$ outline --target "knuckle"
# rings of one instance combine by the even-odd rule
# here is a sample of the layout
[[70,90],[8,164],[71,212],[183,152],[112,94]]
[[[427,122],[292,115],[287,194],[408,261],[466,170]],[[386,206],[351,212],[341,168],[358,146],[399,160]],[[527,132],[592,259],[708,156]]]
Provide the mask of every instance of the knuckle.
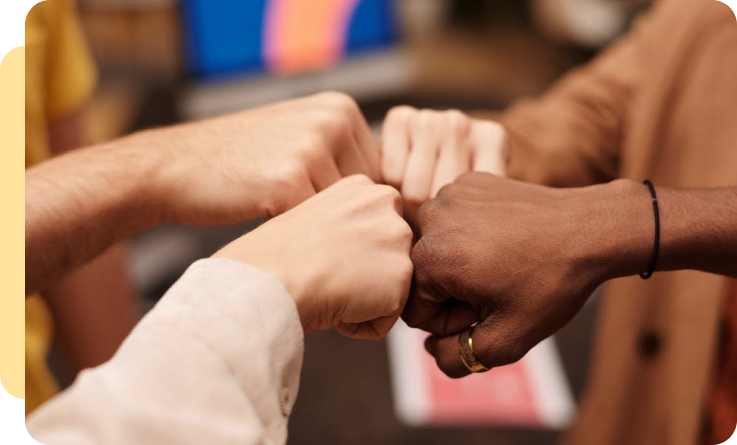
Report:
[[453,183],[449,183],[441,187],[436,195],[437,199],[435,200],[437,205],[444,203],[447,199],[452,193],[455,187]]
[[427,237],[422,237],[415,245],[412,249],[410,256],[413,266],[415,274],[420,278],[425,271],[430,260],[434,255],[432,242],[428,241]]
[[436,127],[438,114],[435,110],[424,109],[419,111],[416,115],[415,124],[421,129],[428,129]]
[[313,152],[326,149],[325,139],[319,131],[313,131],[301,136],[302,138],[301,142],[295,146],[297,154],[302,160],[313,156]]
[[[461,188],[464,186],[468,186],[472,187],[478,184],[479,180],[483,180],[487,181],[496,177],[487,173],[479,172],[475,171],[471,171],[465,173],[458,177],[453,185],[455,184],[455,187],[449,188],[448,192],[452,192],[457,187]],[[451,194],[452,193],[446,193],[445,198]]]
[[467,135],[470,131],[471,125],[470,119],[463,113],[457,110],[450,110],[446,112],[446,116],[449,128],[453,134],[459,136],[463,136]]
[[354,99],[349,95],[345,93],[336,91],[327,91],[322,93],[321,94],[323,99],[327,105],[327,106],[340,112],[353,111],[358,110],[358,105]]
[[387,305],[385,313],[389,315],[397,315],[401,313],[404,307],[405,299],[401,293],[398,292],[390,298]]
[[390,219],[387,223],[387,235],[394,246],[396,251],[401,252],[407,262],[411,262],[409,259],[409,254],[411,250],[413,236],[413,232],[407,223],[398,215],[391,215]]
[[419,189],[415,187],[406,187],[402,192],[404,201],[409,204],[413,206],[420,206],[428,200],[429,196],[429,191],[427,190]]
[[343,131],[347,131],[348,127],[348,116],[344,113],[336,112],[333,110],[328,110],[319,113],[315,113],[316,125],[322,137],[323,142],[330,142],[338,135],[342,134]]
[[393,122],[407,122],[419,111],[414,108],[409,106],[398,106],[391,109],[387,114],[387,120]]
[[[417,220],[424,232],[429,222],[433,220],[441,210],[444,205],[445,200],[444,196],[437,195],[439,196],[428,201],[422,205],[419,209],[417,216]],[[441,191],[447,187],[446,185]]]
[[349,184],[347,185],[355,186],[372,185],[373,181],[365,174],[356,174],[346,177],[341,180],[344,184]]
[[387,189],[388,198],[393,206],[401,209],[402,205],[402,197],[400,191],[390,186],[383,186]]
[[306,179],[307,175],[304,165],[300,162],[290,162],[283,165],[276,175],[274,179],[277,187],[285,189],[292,189],[299,186]]
[[503,126],[496,122],[484,120],[476,120],[474,124],[475,129],[480,135],[484,139],[489,143],[498,144],[504,140],[506,136],[506,132]]
[[398,269],[400,272],[401,276],[407,280],[407,284],[410,283],[414,273],[414,265],[408,254],[403,257],[402,263]]
[[414,237],[414,234],[410,226],[403,219],[399,219],[401,223],[398,230],[398,235],[400,239],[411,246],[411,243]]
[[394,188],[390,186],[386,185],[378,185],[373,189],[379,201],[383,202],[387,202],[393,206],[396,206],[402,202],[401,193]]
[[323,159],[329,156],[329,152],[324,144],[316,141],[312,143],[306,143],[298,150],[300,159],[306,164],[310,165],[314,164]]

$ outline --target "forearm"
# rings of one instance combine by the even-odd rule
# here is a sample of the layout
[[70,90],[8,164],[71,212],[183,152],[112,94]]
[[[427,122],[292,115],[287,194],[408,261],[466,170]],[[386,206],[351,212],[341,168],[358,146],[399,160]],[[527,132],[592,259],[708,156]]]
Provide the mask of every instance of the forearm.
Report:
[[509,157],[508,176],[512,178],[545,185],[571,187],[607,182],[617,177],[623,140],[629,129],[628,117],[633,103],[640,94],[643,62],[648,60],[646,43],[659,39],[662,34],[660,18],[665,16],[652,13],[639,20],[634,29],[590,62],[563,77],[539,99],[520,101],[501,116],[500,120],[509,134],[510,153]]
[[56,158],[26,171],[25,219],[26,293],[32,293],[53,282],[65,273],[91,259],[113,244],[147,227],[165,221],[165,216],[156,200],[155,184],[162,162],[153,147],[146,147],[146,137],[136,136],[111,143],[82,150]]
[[618,149],[620,144],[619,119],[614,110],[598,114],[560,94],[550,94],[548,98],[531,101],[526,101],[514,107],[499,119],[506,131],[509,150],[507,177],[527,182],[557,187],[578,187],[610,181],[615,178],[619,159]]
[[[737,188],[686,190],[656,187],[660,222],[660,243],[656,271],[696,270],[729,276],[737,278]],[[608,264],[607,278],[635,275],[646,271],[652,259],[655,230],[655,218],[650,194],[646,186],[632,181],[619,181],[598,187],[602,192],[597,199],[613,201],[597,224],[598,228],[592,247],[611,257],[608,261],[599,254],[595,262]]]
[[658,199],[661,215],[662,258],[659,262],[658,270],[671,270],[692,269],[725,275],[737,278],[737,187],[730,188],[693,190],[658,189]]

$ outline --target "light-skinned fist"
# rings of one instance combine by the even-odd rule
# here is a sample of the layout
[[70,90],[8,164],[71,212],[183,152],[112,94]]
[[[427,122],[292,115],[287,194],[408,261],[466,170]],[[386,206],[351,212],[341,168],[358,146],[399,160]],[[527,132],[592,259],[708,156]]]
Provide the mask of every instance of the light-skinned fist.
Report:
[[402,217],[402,204],[399,192],[388,186],[375,184],[366,176],[359,175],[346,178],[282,215],[277,217],[222,249],[214,256],[240,261],[272,274],[282,282],[295,300],[305,331],[335,327],[341,333],[354,338],[376,339],[385,336],[399,317],[405,304],[412,278],[413,267],[409,256],[413,237],[412,231]]

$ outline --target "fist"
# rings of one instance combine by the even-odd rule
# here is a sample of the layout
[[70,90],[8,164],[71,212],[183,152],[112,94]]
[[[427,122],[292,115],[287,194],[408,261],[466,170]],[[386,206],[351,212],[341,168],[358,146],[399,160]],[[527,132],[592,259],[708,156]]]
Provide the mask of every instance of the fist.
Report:
[[162,157],[160,173],[155,176],[157,206],[166,209],[170,221],[187,224],[224,224],[277,216],[331,185],[343,177],[362,173],[377,182],[380,178],[380,155],[379,146],[354,100],[341,93],[328,92],[167,129],[155,130],[136,136],[145,155]]
[[399,192],[388,186],[374,184],[368,177],[358,175],[344,179],[284,214],[270,221],[221,250],[216,256],[238,260],[271,273],[283,283],[294,299],[305,330],[335,328],[343,334],[358,338],[381,338],[386,335],[401,314],[407,298],[414,268],[409,257],[413,235],[410,228],[402,217],[402,206]]
[[[412,252],[415,274],[410,297],[403,315],[407,324],[433,333],[425,345],[441,369],[452,378],[469,374],[459,357],[458,333],[478,322],[473,334],[473,349],[479,362],[489,368],[515,362],[540,341],[557,331],[574,316],[594,289],[602,282],[615,276],[610,266],[612,256],[624,256],[613,243],[615,239],[633,238],[616,232],[632,217],[617,200],[631,184],[616,183],[579,189],[555,189],[499,178],[488,174],[469,173],[442,189],[437,197],[420,208],[418,220],[419,239]],[[643,195],[639,214],[649,218],[645,191],[635,183],[635,192]],[[646,219],[638,225],[644,228],[638,242],[645,247],[651,223]]]
[[405,106],[393,108],[389,113],[382,128],[382,174],[387,183],[400,189],[409,209],[414,209],[427,200],[435,196],[441,187],[452,182],[461,175],[472,170],[504,176],[508,150],[505,132],[501,125],[491,121],[473,119],[457,110],[444,111],[420,110]]

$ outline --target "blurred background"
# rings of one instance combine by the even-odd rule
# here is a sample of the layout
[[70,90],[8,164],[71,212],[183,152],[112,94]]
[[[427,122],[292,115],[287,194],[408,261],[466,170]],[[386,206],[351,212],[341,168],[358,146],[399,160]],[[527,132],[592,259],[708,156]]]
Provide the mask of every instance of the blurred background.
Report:
[[[646,1],[584,0],[322,0],[78,0],[82,24],[100,72],[100,82],[85,114],[87,140],[100,142],[146,128],[174,124],[326,90],[339,90],[354,96],[377,132],[387,110],[396,105],[494,112],[520,97],[538,94],[568,70],[590,59],[603,47],[628,29],[634,18],[649,6]],[[493,421],[408,424],[395,410],[397,381],[393,381],[387,342],[354,342],[329,331],[308,335],[300,396],[290,426],[290,444],[439,444],[444,443],[553,444],[561,428],[533,422]],[[130,244],[130,271],[145,313],[194,260],[208,256],[221,246],[252,228],[257,223],[206,229],[171,226],[161,227],[135,237]],[[578,399],[584,385],[597,306],[595,298],[555,339],[551,346],[560,358],[565,390]],[[61,383],[68,384],[72,377],[64,371],[63,360],[56,354],[53,367]]]

